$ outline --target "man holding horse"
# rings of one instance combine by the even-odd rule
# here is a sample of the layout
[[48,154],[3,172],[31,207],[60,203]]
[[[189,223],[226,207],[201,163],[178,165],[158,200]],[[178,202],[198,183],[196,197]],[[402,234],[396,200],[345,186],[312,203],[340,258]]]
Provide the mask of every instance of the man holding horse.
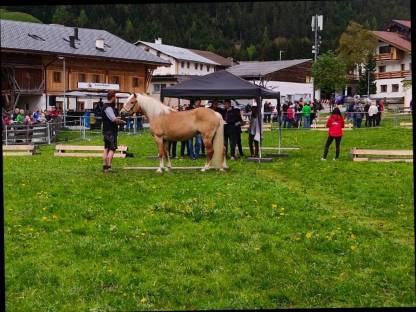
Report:
[[112,170],[112,161],[114,153],[117,148],[117,140],[118,126],[126,123],[118,117],[116,117],[116,112],[115,108],[116,104],[116,96],[115,91],[112,90],[107,93],[107,100],[110,102],[105,105],[104,109],[104,113],[102,117],[103,127],[104,146],[103,161],[103,171],[108,172]]

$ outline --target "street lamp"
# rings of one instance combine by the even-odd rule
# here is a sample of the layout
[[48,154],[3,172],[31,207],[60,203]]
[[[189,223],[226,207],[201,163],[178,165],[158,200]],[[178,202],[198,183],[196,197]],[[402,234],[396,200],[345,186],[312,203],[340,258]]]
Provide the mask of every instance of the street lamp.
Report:
[[58,57],[58,58],[63,61],[63,70],[64,88],[63,95],[64,99],[63,104],[63,112],[64,122],[64,126],[66,126],[66,76],[65,61],[65,57],[61,56]]

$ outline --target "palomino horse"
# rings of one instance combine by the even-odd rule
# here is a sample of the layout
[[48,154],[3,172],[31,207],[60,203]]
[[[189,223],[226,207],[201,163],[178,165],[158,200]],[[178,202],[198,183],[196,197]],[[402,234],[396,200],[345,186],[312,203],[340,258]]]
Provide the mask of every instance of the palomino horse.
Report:
[[[142,111],[149,120],[150,126],[150,130],[157,144],[160,162],[157,172],[162,172],[163,169],[168,170],[172,167],[168,151],[168,141],[184,141],[194,137],[197,133],[201,134],[207,153],[207,161],[201,171],[204,171],[212,167],[223,171],[226,166],[224,142],[224,122],[220,114],[208,108],[198,108],[191,110],[178,112],[170,108],[159,101],[147,95],[133,93],[128,99],[120,111],[121,116],[132,115],[133,113]],[[167,161],[167,169],[164,165],[165,160]]]

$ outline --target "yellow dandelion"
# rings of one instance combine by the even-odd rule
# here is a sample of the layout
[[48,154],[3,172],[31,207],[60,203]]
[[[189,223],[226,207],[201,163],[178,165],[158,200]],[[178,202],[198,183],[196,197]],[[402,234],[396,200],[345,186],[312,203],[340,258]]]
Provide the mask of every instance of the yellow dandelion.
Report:
[[272,204],[272,208],[274,209],[277,208],[277,204]]
[[357,249],[357,246],[353,245],[352,244],[350,248],[352,249],[350,250],[354,250],[353,251]]
[[280,208],[281,211],[284,211],[286,209],[284,208]]
[[280,216],[283,216],[285,214],[282,212],[281,211]]
[[305,233],[307,234],[305,235],[307,239],[311,239],[313,234],[311,233],[313,232],[307,232],[309,233]]
[[42,216],[42,221],[47,221],[48,219],[45,215],[43,218]]
[[254,248],[256,251],[260,250],[260,247],[256,247]]
[[142,298],[140,301],[141,304],[146,304],[147,302],[147,298]]
[[57,215],[53,215],[52,217],[53,219],[57,219],[59,217]]
[[48,209],[49,208],[45,207],[41,209],[44,211],[47,211]]
[[351,234],[350,237],[352,240],[355,240],[356,236],[353,234]]
[[112,271],[112,269],[108,269],[107,271],[111,273]]

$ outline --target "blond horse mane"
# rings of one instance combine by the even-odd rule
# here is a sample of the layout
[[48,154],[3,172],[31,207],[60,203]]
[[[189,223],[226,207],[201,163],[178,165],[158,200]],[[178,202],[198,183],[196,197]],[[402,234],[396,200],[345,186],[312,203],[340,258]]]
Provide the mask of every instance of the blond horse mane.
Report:
[[[174,111],[174,110],[161,102],[147,95],[146,95],[138,93],[136,95],[138,104],[143,111],[146,116],[150,119],[152,119],[161,115],[170,113]],[[128,102],[132,99],[133,95],[132,95],[128,98]]]

